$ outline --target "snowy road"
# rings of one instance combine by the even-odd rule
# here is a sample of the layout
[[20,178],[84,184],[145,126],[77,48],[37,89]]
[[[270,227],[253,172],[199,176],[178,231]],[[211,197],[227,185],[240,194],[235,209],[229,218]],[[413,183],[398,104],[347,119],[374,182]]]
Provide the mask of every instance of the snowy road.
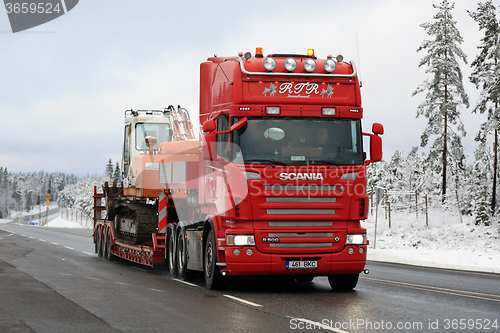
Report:
[[[280,280],[241,278],[234,280],[232,288],[217,292],[205,290],[201,277],[196,276],[187,284],[173,279],[162,269],[149,270],[123,262],[110,263],[95,257],[89,229],[62,229],[62,230],[4,224],[0,228],[0,291],[4,296],[0,300],[0,331],[33,332],[66,332],[70,326],[73,331],[157,332],[278,332],[319,330],[339,332],[384,332],[388,331],[421,332],[483,331],[500,332],[500,275],[468,272],[371,262],[367,263],[370,275],[362,275],[355,292],[331,292],[326,278],[320,277],[308,284],[286,283]],[[54,311],[40,311],[46,303],[54,307]],[[24,277],[22,288],[16,286],[19,276]],[[37,297],[43,291],[44,298]]]

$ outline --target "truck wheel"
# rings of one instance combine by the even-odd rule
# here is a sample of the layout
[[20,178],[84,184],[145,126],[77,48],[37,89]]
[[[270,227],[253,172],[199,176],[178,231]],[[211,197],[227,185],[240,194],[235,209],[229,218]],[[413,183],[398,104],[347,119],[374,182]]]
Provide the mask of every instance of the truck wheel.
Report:
[[107,229],[109,228],[104,228],[103,230],[102,237],[102,241],[101,241],[103,257],[104,259],[108,259],[108,254],[107,249],[108,245],[107,238]]
[[97,229],[99,230],[97,234],[97,253],[99,258],[102,258],[103,256],[103,250],[102,241],[103,243],[102,237],[101,228]]
[[115,258],[111,250],[112,250],[111,233],[109,228],[107,229],[106,238],[106,246],[105,257],[110,261],[114,261]]
[[181,230],[179,231],[177,238],[177,242],[176,246],[177,252],[177,265],[178,277],[182,280],[186,280],[187,276],[187,255],[186,246],[185,231]]
[[94,229],[94,238],[95,252],[97,255],[99,246],[98,237],[98,233],[97,229]]
[[332,289],[337,290],[351,290],[355,288],[357,284],[359,278],[359,274],[350,274],[348,275],[329,275],[328,278],[329,283]]
[[168,266],[170,275],[173,277],[177,277],[177,264],[176,260],[175,241],[175,234],[172,232],[168,232],[167,235],[167,244],[166,259]]
[[220,289],[222,282],[222,277],[218,268],[216,264],[218,260],[217,257],[217,244],[215,238],[214,230],[210,230],[207,239],[205,246],[204,267],[204,273],[206,285],[207,289]]

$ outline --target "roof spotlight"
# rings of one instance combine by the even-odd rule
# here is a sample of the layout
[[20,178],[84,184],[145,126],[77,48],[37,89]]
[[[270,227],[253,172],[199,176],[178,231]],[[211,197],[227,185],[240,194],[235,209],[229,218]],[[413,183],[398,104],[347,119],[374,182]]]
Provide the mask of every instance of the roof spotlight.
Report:
[[316,63],[313,59],[309,58],[303,62],[304,69],[308,72],[313,72],[316,68]]
[[336,69],[336,65],[337,65],[335,61],[334,60],[329,58],[324,61],[323,66],[326,72],[330,73],[334,71]]
[[277,61],[274,58],[270,57],[266,57],[263,62],[264,67],[266,70],[270,72],[275,69],[277,65]]
[[286,59],[285,58],[284,65],[285,69],[290,72],[295,70],[297,67],[297,62],[294,58],[290,57]]

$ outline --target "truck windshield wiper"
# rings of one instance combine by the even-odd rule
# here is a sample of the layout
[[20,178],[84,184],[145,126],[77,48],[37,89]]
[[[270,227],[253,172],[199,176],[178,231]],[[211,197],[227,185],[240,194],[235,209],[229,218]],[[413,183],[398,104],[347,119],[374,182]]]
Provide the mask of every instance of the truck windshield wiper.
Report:
[[248,159],[250,160],[245,160],[245,163],[252,162],[263,163],[274,164],[286,166],[287,164],[283,162],[274,160],[275,159]]

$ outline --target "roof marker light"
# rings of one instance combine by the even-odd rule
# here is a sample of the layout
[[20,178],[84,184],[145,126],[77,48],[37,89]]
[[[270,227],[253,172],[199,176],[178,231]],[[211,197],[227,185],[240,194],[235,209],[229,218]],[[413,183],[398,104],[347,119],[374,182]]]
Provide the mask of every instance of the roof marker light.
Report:
[[294,58],[290,57],[286,59],[285,58],[284,65],[285,69],[290,72],[294,71],[297,67],[297,62]]
[[256,48],[255,57],[258,58],[263,58],[263,49],[262,47],[258,47]]
[[314,57],[314,49],[308,49],[307,51],[307,55],[311,57]]

